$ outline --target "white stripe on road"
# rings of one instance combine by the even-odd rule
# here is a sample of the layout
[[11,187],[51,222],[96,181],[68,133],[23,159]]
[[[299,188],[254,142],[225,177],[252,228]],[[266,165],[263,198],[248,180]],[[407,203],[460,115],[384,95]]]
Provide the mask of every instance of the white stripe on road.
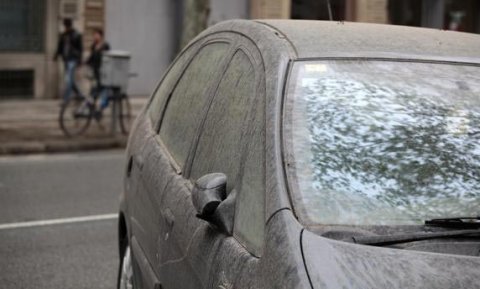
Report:
[[118,214],[105,214],[101,215],[96,215],[76,217],[45,220],[22,222],[12,223],[0,224],[0,230],[11,229],[30,227],[44,226],[62,224],[73,223],[84,222],[104,220],[115,219],[118,217]]

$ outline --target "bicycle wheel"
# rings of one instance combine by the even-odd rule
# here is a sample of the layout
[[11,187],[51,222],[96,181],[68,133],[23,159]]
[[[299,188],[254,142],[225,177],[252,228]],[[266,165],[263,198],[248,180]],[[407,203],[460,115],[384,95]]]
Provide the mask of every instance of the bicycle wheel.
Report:
[[126,94],[122,94],[119,102],[118,113],[121,131],[124,135],[128,135],[129,132],[133,121],[132,110],[130,102],[128,97]]
[[60,126],[65,135],[69,137],[77,136],[83,133],[88,127],[90,123],[91,119],[93,115],[92,108],[85,98],[71,98],[63,103],[61,108],[59,120]]

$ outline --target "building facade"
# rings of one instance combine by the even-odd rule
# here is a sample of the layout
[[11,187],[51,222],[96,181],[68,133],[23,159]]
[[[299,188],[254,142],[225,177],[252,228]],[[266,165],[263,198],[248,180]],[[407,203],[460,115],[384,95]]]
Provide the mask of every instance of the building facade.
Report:
[[[475,0],[294,0],[210,0],[209,19],[207,24],[212,25],[223,20],[234,19],[253,19],[266,18],[327,20],[365,22],[404,25],[449,29],[475,33],[480,33],[480,1]],[[179,49],[179,41],[181,33],[183,5],[186,0],[171,1],[167,0],[107,0],[107,36],[112,43],[114,47],[127,50],[132,52],[132,69],[139,75],[138,79],[132,79],[130,93],[137,94],[149,94]]]
[[59,6],[57,0],[0,0],[0,99],[15,98],[43,98],[55,93],[57,82],[57,70],[52,59],[54,54],[57,37],[57,18]]
[[453,30],[474,33],[480,33],[480,1],[476,0],[251,0],[251,18],[282,18],[343,21],[366,22],[425,27]]
[[84,34],[84,47],[88,48],[92,40],[93,28],[104,28],[104,0],[0,0],[0,100],[16,98],[32,99],[54,98],[58,96],[62,88],[62,65],[60,61],[56,62],[53,59],[56,49],[59,34],[62,30],[62,18],[72,18],[76,29]]
[[[62,63],[52,61],[61,27],[62,19],[66,17],[74,19],[74,26],[84,35],[84,46],[87,51],[92,41],[93,29],[102,27],[106,32],[106,39],[114,49],[130,51],[132,57],[130,70],[139,76],[130,80],[129,93],[135,95],[149,95],[180,48],[185,0],[0,0],[0,100],[12,98],[57,98],[62,89]],[[427,27],[480,33],[480,1],[476,0],[209,0],[208,25],[230,19],[256,19],[261,18],[304,19],[368,22]],[[85,79],[82,86],[87,89]]]
[[[328,0],[281,0],[292,3],[290,14],[292,19],[306,19],[329,20],[331,15],[333,20],[381,23],[434,28],[452,30],[474,33],[480,33],[480,1],[476,0]],[[270,0],[251,0],[255,1],[265,2]],[[331,12],[330,14],[328,7],[330,2]]]
[[112,49],[123,50],[131,53],[131,71],[138,76],[129,80],[129,93],[133,95],[146,95],[150,94],[164,71],[168,66],[174,56],[181,34],[181,21],[180,17],[181,9],[181,1],[161,0],[106,0],[106,39],[111,45]]
[[[106,36],[113,49],[125,50],[131,52],[131,71],[137,75],[129,81],[129,94],[134,95],[149,95],[152,91],[167,68],[180,49],[182,31],[183,15],[185,0],[135,0],[106,0]],[[249,19],[249,0],[210,0],[210,7],[208,21],[208,26],[229,19]]]

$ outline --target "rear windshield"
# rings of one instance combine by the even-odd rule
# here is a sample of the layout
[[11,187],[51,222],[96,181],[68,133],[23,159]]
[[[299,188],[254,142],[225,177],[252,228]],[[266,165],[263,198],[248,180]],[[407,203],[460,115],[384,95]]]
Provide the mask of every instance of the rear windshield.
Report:
[[310,223],[321,224],[358,225],[397,225],[422,224],[425,219],[462,216],[480,216],[480,67],[444,64],[356,60],[330,61],[296,62],[294,66],[287,93],[286,117],[284,128],[288,178],[295,207],[301,217]]

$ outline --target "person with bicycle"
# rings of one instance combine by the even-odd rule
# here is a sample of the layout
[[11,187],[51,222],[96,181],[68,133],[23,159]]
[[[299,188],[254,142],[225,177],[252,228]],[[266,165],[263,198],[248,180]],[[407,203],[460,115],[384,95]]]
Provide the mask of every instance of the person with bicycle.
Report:
[[[102,29],[98,28],[94,30],[93,38],[93,42],[90,48],[90,54],[86,62],[86,63],[90,68],[93,74],[93,77],[95,84],[93,85],[91,94],[96,100],[100,95],[100,114],[108,105],[108,93],[102,85],[101,81],[100,72],[102,61],[102,57],[104,52],[110,50],[110,45],[106,42],[104,38],[104,34]],[[99,114],[98,118],[102,117]]]
[[[83,134],[89,126],[92,120],[95,120],[103,130],[101,123],[103,111],[109,104],[111,99],[112,114],[110,114],[111,120],[110,125],[112,134],[116,133],[117,122],[122,133],[127,135],[132,119],[131,108],[128,96],[117,87],[105,86],[102,82],[101,70],[103,54],[110,49],[109,45],[104,39],[103,31],[99,29],[95,29],[93,37],[93,42],[90,48],[90,54],[84,63],[90,68],[93,81],[91,92],[91,96],[87,97],[83,96],[78,98],[67,99],[62,106],[59,117],[59,121],[60,127],[66,136],[71,137],[77,136]],[[100,104],[98,107],[96,100],[100,97]]]
[[74,91],[78,97],[83,97],[75,81],[75,75],[77,67],[81,64],[83,48],[82,39],[82,35],[74,29],[72,19],[67,18],[63,20],[64,32],[60,35],[56,52],[54,56],[54,61],[61,57],[64,63],[65,71],[65,89],[63,97],[63,101],[66,102]]

